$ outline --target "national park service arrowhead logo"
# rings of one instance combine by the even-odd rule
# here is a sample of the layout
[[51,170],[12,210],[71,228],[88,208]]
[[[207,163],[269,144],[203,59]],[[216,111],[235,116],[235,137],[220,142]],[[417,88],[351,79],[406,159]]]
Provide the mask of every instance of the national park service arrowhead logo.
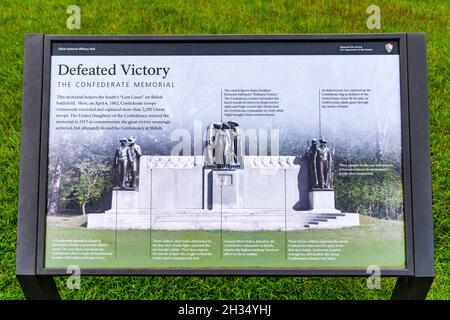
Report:
[[392,53],[391,52],[393,49],[393,44],[391,43],[387,43],[385,46],[385,48],[388,53]]

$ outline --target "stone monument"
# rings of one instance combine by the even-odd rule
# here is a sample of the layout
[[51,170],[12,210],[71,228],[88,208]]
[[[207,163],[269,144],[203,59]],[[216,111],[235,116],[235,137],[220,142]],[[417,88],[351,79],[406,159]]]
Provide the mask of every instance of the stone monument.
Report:
[[[323,138],[319,140],[320,146],[314,138],[303,156],[245,156],[243,132],[237,123],[229,121],[212,123],[207,127],[204,154],[195,156],[177,156],[141,155],[141,150],[135,143],[135,139],[121,140],[121,146],[116,149],[116,164],[122,169],[133,170],[137,169],[140,177],[139,188],[115,188],[112,192],[111,209],[102,214],[89,214],[87,228],[119,229],[216,230],[220,229],[240,231],[279,230],[301,230],[311,228],[338,228],[359,225],[359,215],[355,213],[342,213],[335,208],[335,195],[332,186],[332,155]],[[120,181],[126,185],[134,186],[138,175],[135,170],[130,180]],[[135,161],[133,165],[128,164]]]

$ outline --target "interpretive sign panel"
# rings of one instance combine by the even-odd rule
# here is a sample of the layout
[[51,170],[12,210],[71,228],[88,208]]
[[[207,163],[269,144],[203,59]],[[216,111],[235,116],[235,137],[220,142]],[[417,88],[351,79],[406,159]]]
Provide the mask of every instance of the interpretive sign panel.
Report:
[[[28,37],[28,50],[39,51],[25,60],[23,131],[41,147],[23,141],[22,153],[32,153],[33,159],[22,157],[21,195],[22,211],[33,210],[36,236],[33,247],[36,275],[64,274],[69,266],[78,266],[83,274],[215,274],[366,275],[368,268],[378,268],[383,275],[415,276],[422,243],[428,250],[432,243],[426,91],[425,41],[421,34],[399,35],[166,37],[74,37],[37,35]],[[29,219],[23,211],[19,217],[19,249],[22,234],[20,224]],[[426,273],[432,273],[432,251],[425,264]],[[417,220],[425,223],[421,232],[415,232]],[[31,124],[31,114],[39,114],[40,122]],[[39,62],[38,74],[32,73],[33,61]],[[23,173],[33,168],[38,169],[31,178]],[[27,80],[35,91],[26,90]]]

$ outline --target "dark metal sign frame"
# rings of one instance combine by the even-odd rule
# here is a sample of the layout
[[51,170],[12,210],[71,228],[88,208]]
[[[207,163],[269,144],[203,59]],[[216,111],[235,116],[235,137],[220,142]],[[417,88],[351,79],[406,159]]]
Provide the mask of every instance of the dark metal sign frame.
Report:
[[[434,278],[434,259],[431,202],[431,180],[427,90],[426,47],[425,35],[418,33],[402,33],[400,34],[347,34],[325,35],[244,35],[196,36],[66,36],[33,34],[25,36],[23,84],[22,135],[21,139],[20,174],[16,274],[27,298],[55,298],[59,297],[52,275],[66,275],[66,269],[45,269],[44,264],[46,201],[47,194],[48,142],[51,49],[54,42],[107,43],[132,43],[147,42],[163,44],[182,43],[199,44],[206,46],[213,44],[224,48],[231,43],[246,50],[257,44],[308,42],[320,43],[326,41],[371,41],[380,40],[399,42],[402,137],[402,151],[405,217],[406,269],[382,270],[382,276],[399,276],[392,298],[424,298]],[[258,275],[312,276],[368,276],[364,269],[204,269],[82,269],[82,275]]]

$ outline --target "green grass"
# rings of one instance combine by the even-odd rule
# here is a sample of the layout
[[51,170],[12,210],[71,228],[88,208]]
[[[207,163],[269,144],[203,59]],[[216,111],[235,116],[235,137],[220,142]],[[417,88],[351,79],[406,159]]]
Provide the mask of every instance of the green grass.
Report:
[[[374,2],[381,8],[382,26],[380,30],[371,31],[366,28],[366,8],[375,1],[172,1],[21,1],[3,0],[0,5],[0,166],[0,201],[2,208],[0,223],[0,299],[22,299],[23,295],[14,276],[19,162],[23,43],[24,33],[85,34],[229,34],[337,33],[398,32],[426,32],[428,41],[428,61],[433,191],[433,209],[435,240],[436,278],[429,294],[428,299],[450,299],[450,232],[449,143],[450,133],[449,82],[450,75],[449,38],[450,5],[448,1],[393,1],[381,0]],[[81,291],[73,291],[65,288],[65,277],[58,277],[58,284],[63,298],[68,299],[240,299],[387,299],[392,291],[395,279],[383,278],[381,290],[367,290],[364,278],[236,277],[99,277],[83,278]],[[81,30],[67,30],[65,26],[66,8],[73,3],[80,5],[82,12]]]
[[[118,231],[116,235],[113,230],[96,230],[83,227],[54,225],[53,221],[58,219],[51,218],[47,231],[46,268],[65,268],[69,265],[78,265],[82,268],[193,268],[281,268],[324,268],[329,267],[336,268],[365,269],[370,265],[377,265],[382,268],[405,268],[405,259],[403,233],[404,226],[402,222],[381,220],[366,218],[362,226],[332,230],[311,230],[288,232],[285,239],[284,232],[275,231],[241,232],[224,231],[222,235],[225,245],[221,248],[220,243],[221,235],[219,231],[152,231],[151,238],[153,245],[150,254],[150,232],[146,230],[134,230]],[[301,240],[305,241],[314,240],[349,241],[344,246],[339,256],[333,261],[316,260],[312,261],[286,259],[285,241]],[[79,239],[100,241],[107,246],[105,251],[109,254],[102,260],[70,259],[72,260],[52,259],[53,239],[77,240]],[[193,239],[211,241],[210,256],[202,256],[197,260],[176,260],[168,261],[154,258],[162,257],[155,245],[155,241],[167,240],[180,241]],[[226,244],[226,240],[264,240],[273,241],[273,251],[254,255],[234,256],[228,255],[230,249]]]

